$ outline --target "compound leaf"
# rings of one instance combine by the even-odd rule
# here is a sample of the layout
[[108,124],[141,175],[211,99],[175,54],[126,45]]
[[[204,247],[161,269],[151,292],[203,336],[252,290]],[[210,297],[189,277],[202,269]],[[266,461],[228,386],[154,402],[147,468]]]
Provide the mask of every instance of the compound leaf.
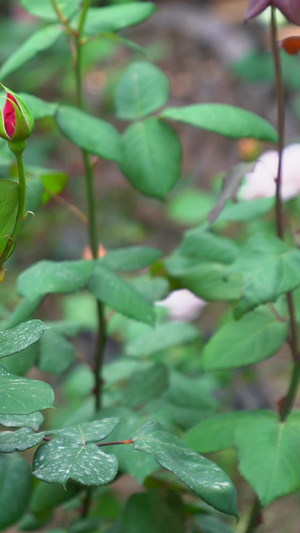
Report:
[[297,248],[292,248],[281,240],[274,236],[268,234],[260,233],[253,236],[246,244],[241,253],[234,263],[227,269],[226,276],[227,278],[233,274],[240,274],[243,278],[242,294],[235,312],[236,318],[240,318],[247,312],[264,303],[276,301],[278,297],[282,294],[293,290],[300,285],[300,252]]

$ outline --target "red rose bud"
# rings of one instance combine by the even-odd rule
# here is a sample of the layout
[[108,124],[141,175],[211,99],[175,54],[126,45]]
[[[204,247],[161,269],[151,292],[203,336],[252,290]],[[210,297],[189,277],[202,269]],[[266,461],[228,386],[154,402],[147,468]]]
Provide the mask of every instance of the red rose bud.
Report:
[[283,40],[279,43],[281,48],[285,50],[289,55],[296,55],[300,50],[300,36],[293,36],[295,37],[290,37]]
[[1,113],[0,128],[0,137],[12,143],[23,141],[25,141],[32,131],[34,126],[34,121],[31,113],[24,102],[14,93],[3,86],[2,86],[6,92],[6,99],[5,104]]
[[249,0],[248,8],[245,16],[245,20],[247,21],[257,16],[263,12],[267,8],[271,6],[278,8],[291,24],[300,25],[300,0]]

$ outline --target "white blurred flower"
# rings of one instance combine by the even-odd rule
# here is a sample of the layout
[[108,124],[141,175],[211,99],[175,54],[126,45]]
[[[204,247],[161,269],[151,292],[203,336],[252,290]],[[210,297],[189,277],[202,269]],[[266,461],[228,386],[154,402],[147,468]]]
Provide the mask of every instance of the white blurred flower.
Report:
[[[261,155],[252,173],[249,173],[245,176],[246,182],[241,188],[239,195],[241,199],[250,200],[266,197],[271,197],[275,195],[276,189],[276,180],[278,168],[278,152],[274,150],[265,152]],[[300,194],[300,144],[294,144],[285,148],[283,152],[282,179],[282,196],[283,200],[288,200]]]
[[201,311],[207,302],[201,299],[196,296],[190,291],[186,289],[182,289],[171,292],[169,296],[160,302],[156,302],[156,305],[162,306],[168,309],[169,313],[169,317],[174,320],[189,321],[195,320],[199,316]]

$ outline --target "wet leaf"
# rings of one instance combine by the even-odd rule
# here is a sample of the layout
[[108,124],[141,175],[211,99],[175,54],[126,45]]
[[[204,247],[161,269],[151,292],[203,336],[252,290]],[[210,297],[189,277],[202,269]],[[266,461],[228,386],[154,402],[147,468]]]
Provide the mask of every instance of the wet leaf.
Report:
[[169,431],[163,429],[160,425],[149,422],[138,431],[134,438],[134,448],[152,455],[157,462],[163,467],[171,471],[208,504],[220,511],[226,514],[238,516],[237,510],[236,493],[235,489],[231,481],[223,471],[215,464],[190,449],[175,435]]
[[0,332],[0,358],[6,357],[24,350],[39,340],[42,336],[46,328],[45,324],[44,324],[39,320],[32,320],[21,324],[11,329],[4,331]]

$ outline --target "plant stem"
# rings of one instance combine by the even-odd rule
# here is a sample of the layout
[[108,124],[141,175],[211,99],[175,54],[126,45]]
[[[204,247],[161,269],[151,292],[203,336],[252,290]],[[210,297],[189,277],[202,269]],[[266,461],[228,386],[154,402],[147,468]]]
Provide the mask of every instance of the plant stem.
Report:
[[[88,216],[89,222],[88,226],[89,232],[89,240],[92,253],[94,259],[98,259],[98,243],[96,207],[96,197],[94,187],[94,182],[93,167],[88,152],[82,149],[82,155],[85,172],[86,191],[88,207]],[[101,398],[102,386],[101,371],[103,364],[104,355],[107,338],[106,325],[104,314],[104,308],[101,302],[97,299],[98,330],[97,339],[95,371],[95,387],[96,409],[98,412],[101,408]],[[76,38],[76,56],[75,67],[77,106],[80,110],[84,108],[82,73],[82,36],[87,14],[91,0],[84,0],[81,13]]]
[[88,487],[85,493],[84,499],[83,500],[82,507],[80,515],[82,519],[86,518],[89,512],[90,507],[92,502],[93,488],[94,487]]
[[133,443],[133,439],[128,439],[130,440],[119,441],[115,441],[103,443],[97,444],[98,447],[108,446],[117,445],[122,445],[131,444]]
[[260,525],[260,520],[261,512],[262,510],[261,505],[257,497],[256,498],[252,508],[249,520],[245,533],[250,533],[254,532],[256,528]]
[[4,264],[10,253],[11,249],[15,242],[21,228],[22,222],[24,218],[25,214],[26,192],[26,181],[24,164],[22,152],[17,154],[15,154],[17,165],[19,181],[19,201],[17,215],[15,225],[3,253],[0,258],[0,268]]
[[65,28],[69,37],[70,36],[76,37],[77,33],[71,26],[69,20],[65,17],[58,4],[56,0],[51,0],[52,5],[55,12],[58,18],[58,19]]
[[63,205],[64,206],[72,213],[86,226],[88,226],[88,220],[84,213],[78,208],[62,196],[58,194],[54,193],[45,187],[44,190],[51,196],[51,200],[53,200]]
[[[281,194],[282,184],[282,167],[283,153],[285,138],[285,113],[284,86],[280,53],[278,43],[278,35],[276,17],[276,8],[272,7],[271,27],[272,41],[272,48],[274,59],[276,79],[276,84],[278,108],[278,154],[279,158],[278,167],[278,171],[276,183],[276,219],[277,233],[278,237],[284,240],[284,224]],[[293,406],[298,389],[300,378],[300,367],[298,353],[298,340],[297,325],[295,313],[294,304],[292,293],[286,293],[290,324],[290,343],[294,365],[291,380],[288,391],[280,410],[282,422],[286,419]]]
[[[278,33],[276,17],[276,8],[271,6],[271,31],[272,49],[274,61],[276,85],[278,122],[277,126],[278,132],[278,165],[276,183],[276,229],[278,238],[284,241],[284,222],[282,200],[282,172],[283,154],[285,139],[285,110],[284,87],[280,54],[278,43]],[[290,324],[290,343],[294,365],[291,379],[288,391],[280,408],[281,421],[285,421],[293,406],[298,389],[300,380],[300,363],[298,355],[298,339],[296,318],[292,293],[286,294]],[[245,533],[250,533],[254,532],[259,524],[259,519],[262,509],[261,505],[257,497],[256,497]]]
[[284,399],[284,400],[280,409],[281,421],[285,421],[293,407],[296,396],[298,391],[300,379],[300,361],[298,360],[294,365],[291,379],[289,387],[287,394]]
[[278,130],[278,166],[276,182],[276,224],[278,237],[283,240],[284,236],[284,232],[283,211],[281,194],[282,184],[282,170],[283,154],[285,134],[285,113],[284,90],[280,53],[277,41],[278,39],[278,34],[276,18],[276,8],[272,7],[271,10],[271,27],[272,49],[274,60],[276,83],[277,98],[278,122],[277,128]]

